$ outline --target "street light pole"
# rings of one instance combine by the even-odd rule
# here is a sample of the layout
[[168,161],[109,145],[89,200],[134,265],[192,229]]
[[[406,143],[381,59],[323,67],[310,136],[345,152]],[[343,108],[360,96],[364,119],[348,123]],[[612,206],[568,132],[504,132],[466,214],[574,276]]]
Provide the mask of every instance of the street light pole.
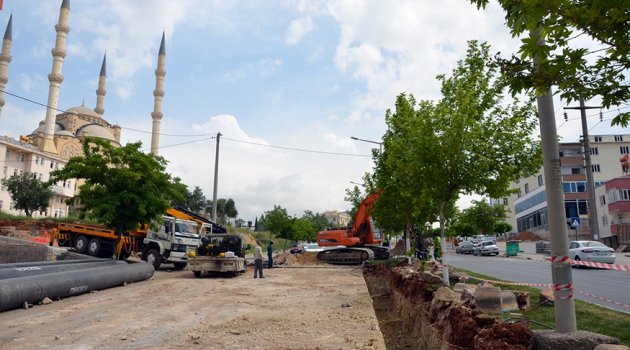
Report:
[[219,145],[221,133],[219,132],[217,133],[216,148],[215,164],[214,179],[214,189],[213,193],[212,212],[212,220],[216,222],[217,220],[216,214],[217,210],[217,197],[218,179],[218,175],[219,153]]
[[368,140],[363,139],[352,136],[350,138],[354,140],[366,142],[376,144],[380,145],[379,146],[379,154],[383,153],[382,152],[382,147],[383,143],[381,142],[374,141]]

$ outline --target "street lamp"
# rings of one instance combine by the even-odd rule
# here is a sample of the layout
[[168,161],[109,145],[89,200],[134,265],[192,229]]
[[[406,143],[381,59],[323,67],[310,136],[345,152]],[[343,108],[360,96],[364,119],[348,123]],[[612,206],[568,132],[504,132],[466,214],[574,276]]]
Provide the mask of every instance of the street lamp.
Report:
[[353,181],[348,181],[352,184],[353,184],[361,186],[366,186],[364,184],[355,182]]
[[379,154],[382,153],[382,147],[383,143],[381,142],[379,142],[368,140],[363,139],[352,136],[350,138],[354,140],[366,142],[376,144],[380,145],[379,146]]

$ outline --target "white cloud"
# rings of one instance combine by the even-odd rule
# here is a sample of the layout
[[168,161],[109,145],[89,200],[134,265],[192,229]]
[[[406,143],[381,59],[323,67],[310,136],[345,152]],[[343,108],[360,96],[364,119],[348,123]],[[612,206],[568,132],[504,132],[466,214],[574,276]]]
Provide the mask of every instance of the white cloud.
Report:
[[285,36],[285,42],[290,45],[294,45],[298,43],[302,38],[306,34],[312,31],[316,28],[310,16],[305,16],[291,21],[290,25]]

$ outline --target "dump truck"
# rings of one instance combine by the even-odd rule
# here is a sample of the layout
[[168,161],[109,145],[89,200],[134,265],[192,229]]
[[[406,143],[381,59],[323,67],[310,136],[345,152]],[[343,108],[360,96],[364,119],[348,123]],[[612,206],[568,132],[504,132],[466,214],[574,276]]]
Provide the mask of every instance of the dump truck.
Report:
[[123,260],[134,253],[153,265],[156,270],[164,263],[172,263],[176,269],[184,269],[187,265],[189,252],[195,252],[201,242],[196,222],[177,218],[170,216],[163,216],[162,221],[157,230],[148,227],[126,232],[119,236],[115,230],[89,225],[66,223],[59,223],[57,228],[53,229],[50,238],[50,246],[57,242],[60,247],[69,247],[78,253],[94,256],[115,256]]
[[198,278],[205,274],[229,274],[235,276],[247,270],[245,255],[245,250],[243,246],[243,240],[241,236],[237,234],[218,233],[206,235],[201,237],[201,244],[195,253],[189,255],[189,270],[193,271],[194,276]]

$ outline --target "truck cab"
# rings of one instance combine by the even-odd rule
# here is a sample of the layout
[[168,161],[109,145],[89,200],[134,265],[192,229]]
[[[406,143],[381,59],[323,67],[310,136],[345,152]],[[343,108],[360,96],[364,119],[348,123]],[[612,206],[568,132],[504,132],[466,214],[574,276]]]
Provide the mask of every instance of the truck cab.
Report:
[[143,241],[143,259],[153,264],[156,271],[162,263],[172,263],[176,269],[182,269],[186,267],[187,263],[188,253],[196,250],[200,243],[200,237],[198,233],[198,227],[197,223],[193,221],[180,219],[169,216],[163,216],[163,221],[157,230],[150,228],[147,232],[147,234]]

